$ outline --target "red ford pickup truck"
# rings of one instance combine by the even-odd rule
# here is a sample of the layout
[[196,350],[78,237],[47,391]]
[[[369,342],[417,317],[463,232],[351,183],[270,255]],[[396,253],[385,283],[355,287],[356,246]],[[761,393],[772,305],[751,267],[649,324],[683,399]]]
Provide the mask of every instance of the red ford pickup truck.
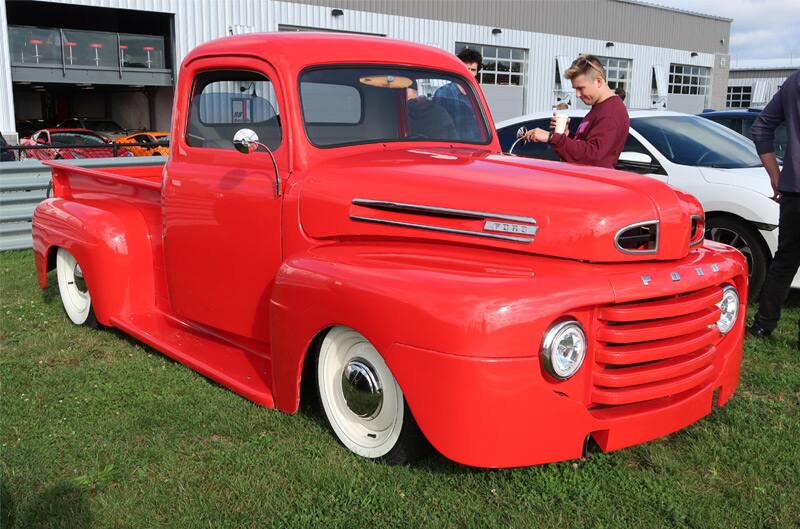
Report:
[[441,50],[387,39],[345,35],[297,33],[236,36],[201,45],[183,62],[176,90],[169,158],[164,167],[85,169],[51,161],[54,196],[39,204],[32,223],[38,281],[44,289],[48,271],[55,269],[63,305],[73,324],[114,326],[258,404],[293,414],[299,407],[301,382],[314,386],[333,432],[346,448],[366,458],[403,463],[429,444],[451,460],[480,467],[523,466],[581,457],[590,438],[604,451],[648,441],[685,427],[726,402],[737,388],[742,353],[747,270],[743,256],[730,247],[703,240],[703,210],[696,199],[653,179],[623,172],[502,155],[482,90],[457,58]]

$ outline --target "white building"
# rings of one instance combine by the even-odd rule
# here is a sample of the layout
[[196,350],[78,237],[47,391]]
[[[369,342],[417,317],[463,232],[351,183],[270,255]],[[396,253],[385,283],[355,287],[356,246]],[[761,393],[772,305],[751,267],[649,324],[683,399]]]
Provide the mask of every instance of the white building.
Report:
[[597,0],[590,2],[507,0],[500,2],[476,2],[465,0],[443,0],[424,2],[369,0],[6,0],[0,3],[0,129],[7,138],[74,117],[112,118],[128,129],[169,129],[174,80],[181,61],[191,48],[212,39],[245,32],[316,30],[365,33],[423,43],[454,52],[465,46],[478,48],[485,56],[481,81],[496,121],[533,111],[549,109],[561,100],[580,107],[562,72],[580,52],[599,55],[607,65],[610,83],[625,88],[629,107],[699,111],[704,107],[724,107],[731,20],[667,8],[631,0]]
[[800,67],[800,58],[794,59],[764,59],[742,60],[731,63],[727,92],[726,103],[726,108],[738,108],[761,107],[769,102],[789,75]]

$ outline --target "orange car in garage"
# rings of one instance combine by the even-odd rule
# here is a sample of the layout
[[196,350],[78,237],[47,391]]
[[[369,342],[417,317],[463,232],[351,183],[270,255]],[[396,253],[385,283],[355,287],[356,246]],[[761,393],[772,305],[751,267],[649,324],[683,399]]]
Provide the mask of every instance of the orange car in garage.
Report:
[[132,134],[116,140],[116,144],[142,143],[140,144],[152,144],[152,146],[132,146],[126,148],[133,152],[135,156],[166,156],[169,151],[169,147],[164,145],[159,145],[159,142],[169,142],[169,132],[140,132]]

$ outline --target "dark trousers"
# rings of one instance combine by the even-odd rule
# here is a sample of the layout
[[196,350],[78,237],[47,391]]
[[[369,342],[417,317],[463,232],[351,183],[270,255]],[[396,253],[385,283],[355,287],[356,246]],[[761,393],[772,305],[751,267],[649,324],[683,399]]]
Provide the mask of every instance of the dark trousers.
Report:
[[800,266],[800,192],[782,196],[780,204],[779,237],[778,250],[769,268],[759,301],[759,309],[755,320],[765,329],[771,331],[777,326],[781,313],[781,306],[787,299],[792,281]]

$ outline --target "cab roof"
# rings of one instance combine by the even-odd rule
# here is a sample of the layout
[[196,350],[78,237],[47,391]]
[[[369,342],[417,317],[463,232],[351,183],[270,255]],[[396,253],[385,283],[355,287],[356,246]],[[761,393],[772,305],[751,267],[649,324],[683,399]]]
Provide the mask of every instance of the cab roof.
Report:
[[184,60],[184,65],[203,56],[236,55],[254,55],[265,58],[276,68],[286,68],[297,71],[312,65],[360,63],[391,64],[448,70],[464,73],[467,69],[455,55],[441,49],[409,42],[373,36],[319,32],[274,32],[270,33],[257,33],[221,38],[201,45],[192,50]]

